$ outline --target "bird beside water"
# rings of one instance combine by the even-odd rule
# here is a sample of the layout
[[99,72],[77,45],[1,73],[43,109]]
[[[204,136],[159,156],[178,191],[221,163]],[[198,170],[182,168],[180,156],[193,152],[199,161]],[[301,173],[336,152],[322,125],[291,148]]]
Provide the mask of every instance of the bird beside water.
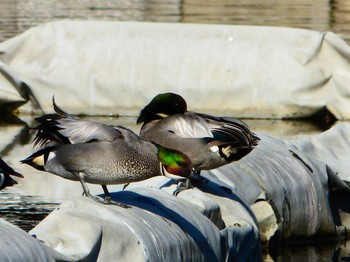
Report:
[[34,142],[34,153],[22,161],[39,170],[46,171],[70,180],[79,181],[83,188],[83,194],[98,201],[97,197],[91,195],[86,183],[101,184],[105,194],[105,202],[110,203],[111,199],[106,185],[115,184],[121,184],[144,180],[158,175],[186,177],[190,175],[192,166],[188,157],[177,150],[170,150],[165,147],[143,140],[131,130],[125,127],[108,125],[93,121],[82,119],[64,112],[53,100],[53,106],[56,113],[44,115],[35,119],[40,123]]
[[[238,119],[230,117],[219,117],[188,111],[186,102],[180,95],[173,93],[165,93],[156,95],[141,111],[136,123],[141,124],[140,137],[145,140],[154,142],[165,147],[183,152],[191,160],[194,174],[199,174],[201,170],[210,170],[235,161],[238,161],[252,151],[260,139],[251,131],[247,124]],[[188,179],[185,188],[190,187],[190,182]]]
[[9,166],[4,161],[0,156],[0,190],[4,189],[5,187],[9,187],[15,185],[13,184],[17,184],[17,181],[10,177],[13,176],[19,177],[23,178],[23,175],[15,171]]

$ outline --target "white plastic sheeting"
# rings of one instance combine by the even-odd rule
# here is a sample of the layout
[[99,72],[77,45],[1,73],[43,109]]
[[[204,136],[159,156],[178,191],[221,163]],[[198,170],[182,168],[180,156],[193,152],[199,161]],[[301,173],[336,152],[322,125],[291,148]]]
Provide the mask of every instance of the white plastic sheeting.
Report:
[[346,43],[332,32],[324,33],[298,29],[273,27],[210,25],[129,22],[61,21],[41,25],[0,44],[0,106],[12,109],[30,99],[33,103],[20,108],[22,112],[37,110],[39,106],[46,111],[51,110],[51,98],[54,94],[60,105],[73,113],[102,114],[116,113],[121,114],[136,114],[152,97],[161,92],[172,91],[183,95],[192,109],[230,113],[240,117],[267,117],[272,118],[308,116],[325,107],[339,119],[350,119],[349,87],[350,83],[350,50]]
[[[114,193],[113,198],[132,206],[126,209],[112,205],[101,205],[85,197],[63,203],[58,210],[54,211],[35,228],[31,232],[51,247],[65,255],[73,257],[78,260],[87,258],[100,261],[224,261],[230,258],[239,258],[234,261],[261,261],[261,256],[257,227],[253,224],[229,227],[220,230],[214,222],[220,222],[220,217],[215,216],[210,220],[198,211],[198,207],[185,200],[178,198],[156,189],[139,187],[129,191]],[[213,211],[220,215],[220,208],[214,205],[216,211],[212,210],[213,206],[207,207],[204,211]],[[201,192],[187,192],[187,196],[198,199],[197,195]]]
[[70,261],[62,255],[56,252],[49,248],[41,242],[29,235],[24,231],[4,220],[0,218],[0,261],[32,262],[40,262],[63,261]]

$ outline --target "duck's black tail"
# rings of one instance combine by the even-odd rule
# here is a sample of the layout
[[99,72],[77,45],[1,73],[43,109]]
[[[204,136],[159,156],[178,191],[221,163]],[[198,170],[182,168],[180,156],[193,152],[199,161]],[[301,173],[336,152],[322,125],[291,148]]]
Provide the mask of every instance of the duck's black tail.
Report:
[[4,162],[2,158],[0,158],[0,172],[10,175],[19,177],[23,178],[23,175],[15,171],[9,166]]
[[49,146],[38,150],[31,155],[25,159],[24,159],[19,162],[27,164],[41,171],[45,171],[44,166],[48,160],[49,158],[50,153],[56,149],[58,147],[54,146]]
[[260,138],[255,135],[250,129],[246,123],[238,119],[230,117],[218,117],[212,116],[205,114],[195,113],[199,116],[205,119],[215,139],[224,142],[228,142],[228,143],[232,142],[236,144],[236,147],[250,147],[255,148],[253,147],[257,145]]
[[0,190],[6,187],[12,186],[15,184],[17,184],[17,181],[11,178],[10,175],[19,177],[23,178],[23,175],[15,171],[9,166],[0,158]]
[[255,145],[253,146],[240,146],[238,147],[234,144],[222,144],[224,145],[219,145],[219,152],[220,156],[224,158],[228,163],[231,162],[240,160],[242,158],[248,154],[254,149]]

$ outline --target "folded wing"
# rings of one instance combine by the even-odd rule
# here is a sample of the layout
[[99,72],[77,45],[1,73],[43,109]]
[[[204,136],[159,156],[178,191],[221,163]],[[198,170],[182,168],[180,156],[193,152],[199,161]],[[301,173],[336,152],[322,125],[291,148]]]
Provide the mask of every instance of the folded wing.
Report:
[[38,131],[34,141],[34,145],[35,149],[60,144],[71,144],[86,143],[99,140],[112,141],[123,136],[123,135],[116,127],[92,121],[80,119],[65,112],[58,106],[56,105],[54,99],[53,102],[55,113],[56,114],[47,114],[35,119],[41,124],[37,127]]
[[238,146],[255,146],[260,139],[252,132],[250,130],[248,126],[242,121],[238,119],[229,117],[216,117],[204,114],[195,113],[199,116],[204,119],[205,119],[206,123],[214,138],[220,141],[230,143],[230,142],[234,143]]

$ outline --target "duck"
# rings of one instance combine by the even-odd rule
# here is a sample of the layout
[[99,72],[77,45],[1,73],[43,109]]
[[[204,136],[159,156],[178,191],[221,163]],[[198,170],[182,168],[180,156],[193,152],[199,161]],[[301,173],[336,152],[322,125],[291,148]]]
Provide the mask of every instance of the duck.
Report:
[[[232,162],[240,160],[252,151],[257,146],[260,139],[256,134],[251,131],[247,124],[240,120],[232,117],[219,117],[187,110],[187,103],[183,97],[174,93],[169,92],[156,95],[140,112],[136,122],[142,124],[139,135],[142,139],[153,142],[168,148],[180,151],[190,158],[192,165],[192,174],[199,175],[201,170],[211,170]],[[188,178],[184,189],[191,186]]]
[[[38,170],[48,172],[66,179],[80,182],[83,189],[83,194],[99,202],[117,204],[112,199],[106,185],[121,184],[145,180],[154,176],[163,175],[173,179],[187,177],[191,174],[192,166],[189,158],[179,151],[170,149],[142,139],[130,129],[122,126],[115,126],[85,119],[69,114],[56,104],[53,97],[53,106],[55,113],[43,115],[35,119],[39,122],[34,140],[34,153],[20,162],[27,164]],[[87,183],[102,185],[105,196],[103,201],[90,193]]]
[[23,175],[17,172],[12,168],[0,157],[0,190],[4,189],[4,188],[12,186],[16,184],[18,184],[19,183],[10,176],[14,176],[22,178],[23,178]]

